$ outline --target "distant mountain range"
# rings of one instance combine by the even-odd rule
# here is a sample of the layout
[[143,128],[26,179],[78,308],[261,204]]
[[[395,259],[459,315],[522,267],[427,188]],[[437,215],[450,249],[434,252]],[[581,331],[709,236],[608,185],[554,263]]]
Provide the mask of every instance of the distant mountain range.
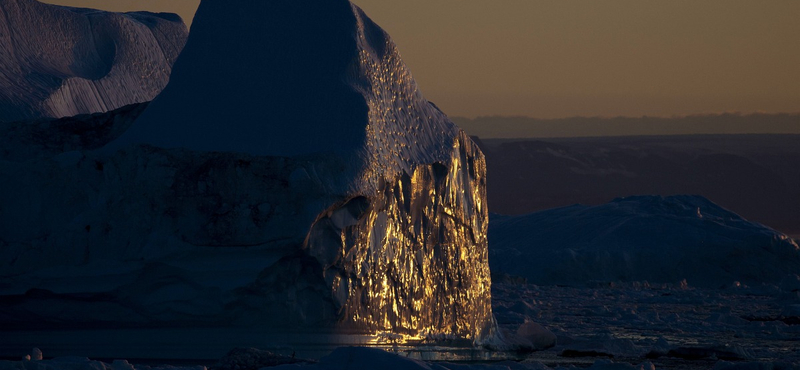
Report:
[[785,133],[800,134],[800,113],[781,113],[777,114],[755,113],[751,114],[726,113],[722,114],[695,115],[679,117],[616,117],[612,118],[592,117],[577,117],[557,119],[541,119],[526,117],[488,116],[472,119],[460,117],[450,118],[468,133],[483,138],[541,138],[662,135],[725,134],[781,134]]

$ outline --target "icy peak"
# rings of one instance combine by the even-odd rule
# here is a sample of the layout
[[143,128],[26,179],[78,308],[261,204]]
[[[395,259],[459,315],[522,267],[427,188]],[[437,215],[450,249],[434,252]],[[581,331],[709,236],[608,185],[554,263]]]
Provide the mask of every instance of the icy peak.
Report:
[[183,46],[187,36],[187,28],[177,15],[156,14],[144,12],[118,13],[45,4],[34,0],[2,0],[0,4],[0,49],[5,50],[0,55],[0,122],[53,117],[64,117],[87,113],[105,112],[133,103],[148,101],[157,95],[166,84],[172,65]]
[[391,39],[358,8],[347,1],[238,1],[204,0],[198,9],[186,47],[176,63],[169,85],[121,140],[111,145],[110,149],[140,143],[169,148],[177,147],[205,151],[245,152],[249,154],[291,156],[333,151],[350,160],[359,157],[361,162],[376,160],[391,168],[407,168],[405,164],[444,159],[452,146],[451,138],[458,130],[447,117],[423,98]]

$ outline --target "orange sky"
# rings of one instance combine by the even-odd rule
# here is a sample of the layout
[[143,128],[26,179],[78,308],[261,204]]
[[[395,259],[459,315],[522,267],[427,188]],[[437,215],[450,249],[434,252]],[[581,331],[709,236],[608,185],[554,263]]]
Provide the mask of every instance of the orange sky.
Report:
[[[583,116],[664,116],[731,111],[746,112],[800,112],[800,0],[753,1],[749,0],[610,0],[596,1],[574,0],[355,0],[371,17],[391,34],[424,93],[447,113],[454,116],[501,115],[525,115],[540,118]],[[51,3],[115,10],[144,10],[177,12],[189,21],[199,0],[47,0]]]

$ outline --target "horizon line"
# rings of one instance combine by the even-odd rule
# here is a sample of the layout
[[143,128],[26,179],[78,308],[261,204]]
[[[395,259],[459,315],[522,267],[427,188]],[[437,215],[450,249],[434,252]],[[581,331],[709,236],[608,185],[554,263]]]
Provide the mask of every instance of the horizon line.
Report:
[[800,111],[794,112],[772,112],[754,111],[750,112],[732,111],[720,112],[697,113],[681,115],[646,115],[636,116],[614,115],[580,115],[552,118],[542,118],[524,115],[514,114],[510,115],[498,114],[473,116],[455,115],[447,114],[452,119],[461,119],[475,121],[475,120],[491,118],[494,119],[513,119],[517,118],[546,121],[553,121],[575,119],[588,119],[601,120],[624,119],[673,119],[696,118],[718,117],[729,116],[745,117],[758,116],[800,116]]

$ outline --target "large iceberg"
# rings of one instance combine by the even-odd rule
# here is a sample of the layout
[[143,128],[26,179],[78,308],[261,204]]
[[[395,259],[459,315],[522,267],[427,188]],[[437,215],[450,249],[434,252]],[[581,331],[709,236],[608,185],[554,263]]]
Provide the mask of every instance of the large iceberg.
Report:
[[491,246],[490,264],[493,273],[524,277],[531,283],[543,285],[564,284],[584,284],[588,282],[643,282],[676,284],[684,280],[691,286],[714,288],[732,286],[736,283],[757,286],[764,284],[777,285],[800,272],[800,247],[793,239],[763,225],[748,221],[701,196],[679,195],[675,196],[636,196],[617,199],[609,203],[595,206],[574,205],[520,216],[493,216],[489,235]]
[[161,91],[168,81],[172,66],[184,45],[189,31],[179,16],[173,14],[140,12],[118,13],[45,4],[35,0],[1,0],[0,5],[0,79],[0,122],[69,116],[113,110],[129,104],[150,101]]
[[9,154],[0,165],[0,176],[11,180],[0,183],[0,295],[2,328],[130,327],[255,328],[260,341],[277,337],[282,343],[322,333],[317,342],[408,342],[445,339],[481,344],[494,337],[488,259],[485,160],[477,146],[435,106],[424,99],[388,35],[348,0],[254,1],[202,0],[185,48],[175,64],[169,85],[132,124],[140,109],[121,110],[107,126],[131,128],[101,150],[54,153],[34,161]]

